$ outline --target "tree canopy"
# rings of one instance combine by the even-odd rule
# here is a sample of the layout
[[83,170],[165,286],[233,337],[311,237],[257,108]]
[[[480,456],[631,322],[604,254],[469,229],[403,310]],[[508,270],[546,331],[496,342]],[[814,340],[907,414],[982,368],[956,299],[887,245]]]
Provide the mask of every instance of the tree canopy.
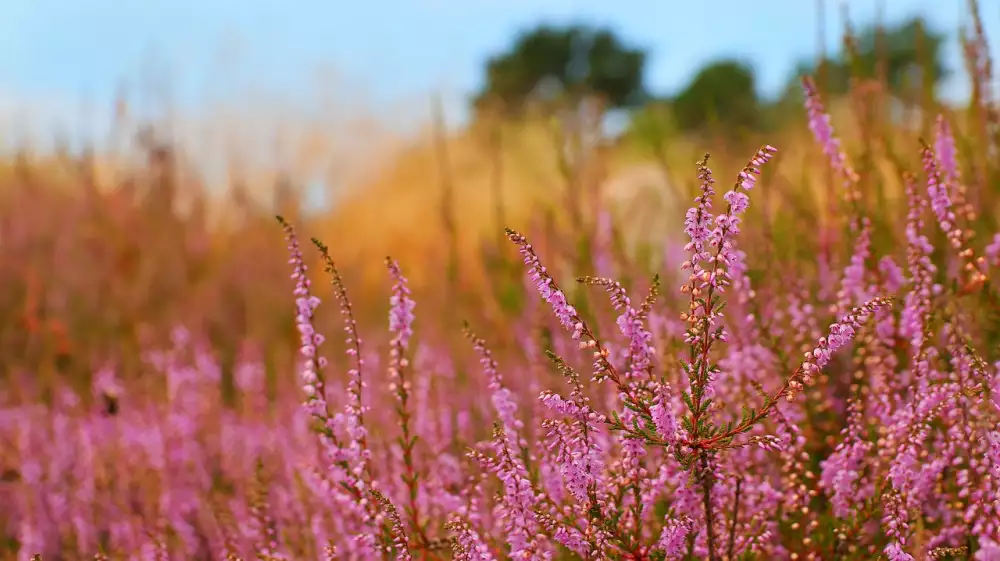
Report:
[[679,93],[673,100],[674,115],[678,125],[683,130],[695,130],[714,123],[737,128],[749,128],[757,125],[759,113],[759,103],[752,66],[742,61],[733,59],[725,59],[710,63],[701,69],[686,88]]
[[734,130],[772,126],[801,107],[801,75],[822,75],[824,93],[835,96],[847,94],[853,79],[885,79],[890,93],[905,101],[936,86],[950,73],[943,60],[945,36],[918,16],[891,26],[867,25],[851,37],[850,46],[837,55],[799,64],[785,89],[769,100],[758,95],[754,70],[748,62],[736,59],[715,60],[702,67],[679,94],[654,98],[648,95],[644,83],[647,55],[644,49],[629,44],[612,29],[585,25],[556,26],[543,24],[517,34],[507,49],[487,59],[484,84],[473,100],[477,108],[492,107],[513,116],[536,103],[575,107],[585,99],[599,99],[607,109],[636,108],[655,102],[658,128],[664,118],[680,131],[695,131],[714,124]]
[[488,59],[486,66],[485,84],[474,100],[477,107],[497,103],[508,111],[517,113],[534,101],[576,103],[589,96],[597,96],[610,108],[628,107],[643,103],[645,96],[643,82],[646,59],[645,50],[626,45],[612,30],[581,25],[562,27],[542,25],[517,35],[510,49]]
[[817,62],[803,62],[798,65],[789,90],[797,92],[799,77],[805,74],[824,74],[824,90],[833,95],[843,95],[849,91],[851,78],[874,79],[879,78],[879,63],[884,59],[884,74],[890,92],[898,97],[905,97],[929,84],[922,82],[925,72],[929,70],[930,85],[936,86],[951,73],[943,61],[943,49],[946,35],[929,27],[924,18],[914,17],[899,24],[882,30],[876,25],[865,26],[855,38],[853,58],[845,52],[836,57],[828,57]]

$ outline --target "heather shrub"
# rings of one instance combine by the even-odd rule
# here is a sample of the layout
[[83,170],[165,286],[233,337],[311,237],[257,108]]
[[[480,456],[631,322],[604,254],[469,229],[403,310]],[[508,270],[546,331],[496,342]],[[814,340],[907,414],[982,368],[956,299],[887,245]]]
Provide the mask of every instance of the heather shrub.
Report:
[[[764,145],[750,159],[719,203],[708,156],[697,164],[700,192],[685,217],[686,258],[680,266],[678,297],[665,304],[659,277],[637,297],[611,278],[582,276],[575,291],[565,290],[524,235],[506,230],[539,302],[506,321],[513,347],[498,348],[467,324],[465,342],[420,333],[418,311],[399,263],[387,257],[388,335],[365,337],[330,249],[314,238],[343,325],[342,358],[329,355],[316,321],[321,301],[293,226],[279,216],[288,244],[300,348],[299,388],[284,388],[272,400],[265,393],[263,367],[248,348],[235,371],[237,406],[223,406],[217,360],[203,342],[177,328],[168,347],[142,356],[150,377],[165,388],[163,395],[123,384],[109,367],[94,376],[92,400],[63,387],[50,405],[26,401],[3,410],[6,551],[55,557],[102,552],[110,557],[199,558],[645,559],[996,558],[1000,553],[1000,399],[1000,361],[975,297],[993,298],[991,248],[979,249],[960,198],[966,196],[945,118],[937,121],[935,143],[918,146],[922,168],[904,173],[907,211],[900,249],[876,255],[872,220],[859,202],[858,177],[836,140],[813,84],[805,81],[811,127],[843,183],[852,248],[840,274],[823,276],[815,267],[775,268],[751,281],[740,230],[762,172],[778,151]],[[587,287],[607,294],[607,305],[592,300],[585,315],[570,300]]]
[[[730,559],[1000,559],[1000,303],[995,271],[1000,263],[992,134],[961,129],[959,113],[937,107],[918,136],[901,125],[884,149],[889,172],[852,158],[839,138],[814,80],[802,81],[808,125],[834,186],[822,212],[803,213],[792,201],[775,214],[750,211],[776,183],[782,152],[767,144],[756,150],[720,196],[708,154],[691,167],[698,191],[683,220],[683,244],[663,243],[666,265],[655,275],[613,247],[605,230],[551,236],[546,227],[504,231],[504,247],[490,249],[489,281],[471,307],[441,270],[443,304],[424,308],[405,272],[420,265],[386,258],[383,285],[363,289],[384,293],[380,328],[361,313],[378,307],[362,299],[334,258],[350,239],[308,239],[292,221],[277,217],[287,243],[287,332],[297,331],[294,372],[269,363],[257,332],[229,336],[227,353],[213,337],[166,313],[170,336],[136,341],[135,365],[97,364],[83,385],[13,373],[0,405],[0,558],[217,559],[614,559],[653,560]],[[584,259],[553,256],[558,246],[584,246]],[[997,123],[991,104],[974,99],[985,122]],[[279,262],[270,245],[258,258]],[[869,146],[859,160],[875,158]]]

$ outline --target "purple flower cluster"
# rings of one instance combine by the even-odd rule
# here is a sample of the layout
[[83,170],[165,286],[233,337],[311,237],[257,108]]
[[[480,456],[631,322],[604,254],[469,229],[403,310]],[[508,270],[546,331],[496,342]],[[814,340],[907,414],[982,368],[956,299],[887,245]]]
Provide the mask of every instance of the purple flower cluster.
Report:
[[802,84],[805,95],[805,106],[807,111],[809,127],[818,143],[822,148],[833,170],[841,177],[847,191],[845,196],[848,201],[856,201],[861,197],[857,185],[859,177],[851,165],[832,126],[830,116],[827,112],[820,97],[816,84],[811,77],[805,75],[802,79]]
[[[386,262],[388,303],[355,308],[329,248],[313,239],[340,311],[324,318],[295,229],[284,220],[294,305],[287,306],[287,329],[296,329],[294,360],[248,338],[235,356],[217,356],[210,333],[174,328],[167,345],[144,344],[141,379],[131,379],[107,360],[84,390],[22,375],[0,399],[0,559],[71,558],[228,559],[491,560],[890,559],[1000,559],[1000,285],[989,275],[1000,254],[1000,237],[985,243],[970,233],[988,224],[966,209],[971,196],[960,170],[973,168],[944,117],[936,122],[934,147],[913,145],[909,160],[899,157],[906,218],[895,222],[857,191],[870,181],[853,170],[811,79],[804,82],[810,126],[824,154],[847,186],[844,208],[809,230],[841,229],[853,238],[820,258],[821,239],[800,235],[806,258],[784,256],[775,227],[793,228],[787,215],[759,216],[750,199],[759,182],[769,190],[776,149],[766,144],[753,153],[716,209],[715,181],[706,157],[697,163],[698,194],[684,216],[684,255],[674,265],[679,291],[664,295],[641,261],[610,251],[609,214],[601,209],[599,270],[620,278],[580,276],[576,285],[560,285],[557,273],[567,263],[595,263],[572,254],[579,231],[564,239],[558,231],[536,247],[514,229],[505,233],[525,264],[526,279],[491,277],[500,291],[526,284],[509,302],[464,307],[446,293],[446,314],[391,257]],[[331,322],[343,329],[334,353],[321,353]],[[465,340],[458,338],[451,311],[466,314]],[[552,311],[522,303],[540,298]],[[429,308],[415,319],[416,299]],[[593,299],[588,286],[607,293]]]

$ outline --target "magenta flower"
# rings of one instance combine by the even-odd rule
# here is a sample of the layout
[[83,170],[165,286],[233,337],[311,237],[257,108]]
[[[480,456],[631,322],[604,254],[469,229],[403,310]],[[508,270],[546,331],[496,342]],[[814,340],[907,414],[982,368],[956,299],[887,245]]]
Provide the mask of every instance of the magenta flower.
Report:
[[840,141],[836,136],[829,116],[826,111],[813,80],[808,76],[802,78],[802,84],[805,95],[805,104],[808,116],[809,127],[830,162],[831,166],[842,179],[849,190],[849,196],[853,195],[856,189],[855,185],[858,180],[858,176],[849,163],[846,156],[841,147]]

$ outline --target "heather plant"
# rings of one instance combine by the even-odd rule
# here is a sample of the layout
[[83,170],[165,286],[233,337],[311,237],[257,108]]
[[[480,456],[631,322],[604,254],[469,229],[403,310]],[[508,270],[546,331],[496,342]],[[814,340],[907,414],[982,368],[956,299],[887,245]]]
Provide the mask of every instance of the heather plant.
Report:
[[[509,228],[505,235],[524,261],[527,285],[546,307],[529,306],[509,321],[511,338],[465,326],[464,344],[420,327],[434,316],[419,315],[400,262],[387,257],[388,328],[382,336],[361,326],[330,247],[312,240],[340,311],[340,358],[329,353],[318,320],[321,301],[294,226],[278,217],[287,239],[299,342],[298,385],[266,396],[264,368],[250,349],[242,354],[235,374],[239,406],[225,407],[218,361],[205,340],[175,328],[169,346],[143,355],[149,377],[164,384],[163,398],[105,368],[93,377],[91,400],[64,386],[51,403],[25,401],[3,409],[4,514],[5,554],[106,558],[347,559],[996,559],[1000,552],[1000,361],[973,297],[994,292],[988,249],[978,250],[956,160],[943,119],[936,122],[936,142],[916,145],[922,165],[903,175],[907,213],[901,232],[905,250],[878,255],[871,218],[815,88],[804,82],[813,130],[845,185],[843,217],[853,240],[835,285],[824,291],[816,268],[778,269],[752,279],[743,231],[752,196],[777,149],[764,145],[751,156],[716,210],[715,181],[706,156],[696,166],[700,189],[684,220],[686,257],[674,276],[681,297],[668,302],[659,276],[635,302],[621,281],[581,275],[572,290],[561,285],[526,236]],[[589,287],[604,290],[610,302],[583,312],[573,303]]]
[[[737,560],[1000,559],[1000,303],[997,278],[1000,233],[995,232],[995,140],[989,132],[962,126],[958,112],[930,111],[919,133],[897,126],[889,174],[876,173],[852,152],[815,79],[802,81],[808,125],[824,161],[806,172],[832,178],[827,209],[805,217],[764,213],[761,193],[780,189],[783,152],[765,144],[753,153],[720,197],[707,154],[692,168],[698,190],[683,219],[683,243],[660,248],[671,257],[655,276],[613,250],[613,226],[604,208],[595,232],[553,235],[551,228],[507,229],[492,274],[501,278],[514,255],[520,255],[516,279],[490,278],[512,301],[494,308],[486,295],[471,308],[455,282],[442,283],[445,306],[427,306],[406,274],[420,267],[415,259],[386,257],[382,284],[364,287],[337,258],[351,241],[303,243],[308,221],[278,219],[287,244],[285,331],[296,334],[295,378],[270,360],[250,322],[236,322],[227,337],[195,325],[189,314],[152,313],[158,295],[183,293],[173,278],[149,294],[104,294],[99,305],[130,301],[134,315],[155,321],[166,336],[128,338],[134,365],[119,360],[128,353],[94,353],[85,381],[68,383],[12,368],[0,398],[0,559],[512,559]],[[979,83],[988,83],[981,30],[965,44]],[[272,261],[273,244],[226,265],[242,275],[248,261]],[[807,258],[787,258],[781,232],[795,234]],[[984,87],[973,102],[984,123],[996,121]],[[107,291],[106,280],[90,277],[65,294]],[[50,308],[79,307],[78,322],[92,316],[91,303],[57,299]],[[52,341],[32,331],[30,351],[44,358]],[[574,245],[588,235],[584,257],[560,250]],[[150,241],[168,230],[136,230],[139,241]],[[377,306],[363,297],[378,290],[389,296]],[[205,231],[195,228],[184,243],[198,245]],[[383,327],[371,327],[372,309],[382,314]],[[329,284],[310,273],[318,263]],[[338,310],[325,314],[330,292]],[[60,259],[75,252],[60,245]]]
[[[888,256],[878,262],[879,277],[870,277],[870,221],[854,220],[857,242],[830,312],[841,315],[813,343],[798,337],[800,360],[789,364],[796,352],[764,333],[802,326],[801,309],[788,310],[792,325],[783,326],[779,313],[763,319],[751,314],[731,320],[722,313],[727,293],[752,291],[737,241],[743,214],[762,168],[776,153],[770,145],[760,148],[725,195],[726,210],[713,215],[714,181],[705,157],[697,166],[702,190],[685,218],[689,258],[680,266],[688,275],[680,289],[691,301],[679,318],[676,369],[657,365],[654,335],[646,325],[656,312],[657,282],[639,307],[634,307],[621,284],[608,278],[580,277],[579,282],[604,288],[610,297],[622,343],[605,342],[571,303],[523,234],[507,229],[507,237],[520,251],[535,290],[553,311],[554,319],[591,361],[592,382],[610,384],[611,392],[600,392],[610,413],[598,412],[571,361],[551,351],[547,355],[571,388],[569,397],[543,389],[537,406],[518,416],[519,406],[485,340],[466,329],[481,365],[496,417],[492,433],[465,454],[479,470],[463,504],[446,515],[453,555],[459,559],[580,557],[646,559],[865,556],[881,551],[889,559],[913,559],[911,517],[919,518],[922,554],[937,557],[970,552],[987,559],[996,533],[994,445],[996,438],[996,405],[986,398],[997,376],[969,344],[954,304],[940,301],[946,290],[933,282],[936,271],[922,218],[928,205],[963,265],[955,273],[963,289],[988,282],[985,271],[959,235],[935,152],[923,146],[926,196],[917,192],[915,175],[907,175],[907,271],[904,275]],[[403,374],[405,350],[412,332],[413,310],[398,263],[386,260],[394,284],[390,315],[390,390],[396,394],[402,486],[387,481],[385,494],[367,471],[377,513],[371,513],[374,526],[339,545],[359,555],[435,556],[440,543],[418,517],[420,486],[406,406],[409,388]],[[317,414],[319,439],[342,449],[332,475],[360,509],[372,504],[362,494],[367,462],[359,361],[348,387],[349,404],[339,426],[326,414]],[[317,338],[309,323],[315,308],[294,230],[281,218],[290,244],[306,366],[303,374],[309,410],[317,408]],[[835,388],[824,371],[839,350],[849,347],[869,319],[876,318],[876,336],[866,336],[854,348],[856,370],[844,401],[817,393],[808,391],[818,383]],[[820,462],[817,476],[804,432],[822,405],[847,419],[841,440]],[[318,242],[344,313],[350,354],[361,356],[345,290],[324,246]],[[819,124],[813,127],[835,165],[848,169],[830,131]],[[899,292],[907,288],[899,318],[891,311],[892,297],[870,295]],[[826,121],[808,81],[804,83],[815,121]],[[410,520],[404,525],[393,502],[393,487]],[[483,489],[492,474],[498,493],[491,502]],[[345,449],[333,435],[340,430],[354,440]],[[962,482],[949,490],[948,467]],[[969,422],[973,411],[986,416],[979,424]],[[797,295],[788,300],[793,309],[803,305]],[[937,335],[932,330],[934,316],[941,317]],[[979,471],[970,479],[964,463]],[[751,298],[737,298],[736,310]]]

